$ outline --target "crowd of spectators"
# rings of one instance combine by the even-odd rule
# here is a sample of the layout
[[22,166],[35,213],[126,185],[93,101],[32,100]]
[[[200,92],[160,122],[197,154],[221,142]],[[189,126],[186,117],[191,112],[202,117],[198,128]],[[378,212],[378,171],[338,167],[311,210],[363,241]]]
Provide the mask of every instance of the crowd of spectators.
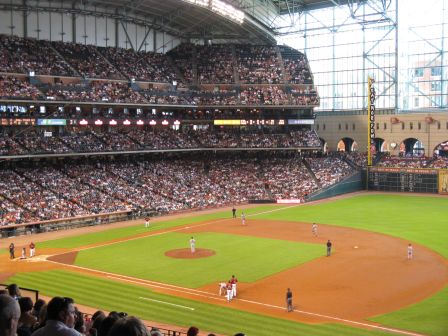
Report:
[[[180,335],[180,331],[163,329],[155,326],[149,327],[138,317],[130,316],[125,312],[112,311],[108,313],[98,309],[93,315],[82,313],[71,297],[54,297],[48,300],[40,299],[33,301],[32,297],[24,296],[17,284],[9,284],[6,288],[0,290],[0,323],[2,335],[31,336],[63,335],[68,336],[153,336]],[[187,336],[199,336],[199,328],[192,326],[182,333]],[[244,336],[244,333],[238,333],[234,336]],[[216,336],[211,333],[207,336]]]
[[52,47],[58,51],[62,56],[79,74],[85,78],[117,79],[125,79],[125,76],[118,71],[110,62],[108,62],[104,56],[100,54],[96,47],[91,45],[75,44],[75,43],[55,41],[56,42],[51,42]]
[[114,103],[129,103],[146,105],[150,104],[171,105],[206,106],[226,105],[231,106],[237,105],[250,106],[276,106],[283,105],[306,106],[315,106],[319,104],[319,97],[314,89],[297,89],[287,90],[283,87],[276,85],[245,86],[221,89],[217,87],[212,90],[205,88],[198,90],[179,89],[175,91],[167,88],[159,88],[141,89],[130,86],[128,82],[95,80],[84,83],[64,83],[31,85],[27,79],[9,76],[5,77],[0,76],[0,97],[6,99],[46,100],[52,101],[89,102]]
[[16,77],[10,76],[4,76],[0,75],[0,98],[5,99],[10,99],[12,100],[17,99],[38,100],[43,97],[42,91],[41,93],[38,88],[30,84],[28,80]]
[[203,46],[184,43],[171,50],[166,54],[129,49],[88,45],[57,41],[52,42],[6,35],[0,35],[0,72],[27,74],[33,72],[37,75],[80,77],[88,79],[131,80],[173,84],[174,80],[181,86],[188,84],[298,84],[312,84],[312,78],[308,62],[304,54],[289,47],[242,45],[209,45]]
[[192,84],[196,79],[195,69],[197,72],[197,68],[193,67],[195,66],[197,67],[196,57],[197,53],[194,45],[189,43],[184,43],[169,51],[167,54],[172,60],[179,70],[183,78],[184,82],[188,84]]
[[124,128],[99,129],[82,129],[75,127],[58,134],[56,133],[50,137],[45,136],[45,130],[30,130],[16,135],[7,133],[0,134],[0,155],[18,155],[52,153],[71,153],[121,151],[135,151],[145,149],[159,150],[172,149],[215,148],[300,148],[321,147],[321,142],[315,130],[298,130],[287,133],[266,133],[258,131],[222,130],[212,128],[197,130],[186,128],[179,130],[168,128],[155,128],[129,129]]
[[33,71],[37,75],[71,76],[75,76],[74,72],[70,67],[65,60],[55,53],[47,41],[39,41],[35,39],[26,39],[13,36],[0,34],[0,72],[28,74]]
[[266,46],[257,46],[239,45],[236,49],[238,71],[239,81],[244,84],[278,84],[282,82],[282,76],[283,76],[278,53],[276,47]]
[[106,48],[98,48],[101,54],[105,56],[116,68],[128,78],[138,81],[160,82],[167,83],[172,83],[173,80],[178,80],[176,75],[169,62],[168,58],[162,54],[158,53],[141,51],[137,52],[131,49],[117,48],[108,47]]
[[[214,207],[243,202],[253,199],[302,198],[319,188],[299,156],[268,154],[261,156],[247,154],[224,158],[204,155],[193,158],[157,159],[126,162],[94,162],[35,167],[8,169],[0,171],[0,216],[2,225],[24,223],[37,221],[124,211],[147,211],[163,213],[198,208]],[[335,158],[315,159],[311,157],[308,161],[315,175],[323,186],[335,183],[351,171]]]
[[306,159],[311,168],[312,171],[319,182],[323,188],[327,187],[340,181],[340,180],[353,172],[353,170],[346,162],[335,156],[327,156],[329,157],[317,158],[312,158]]
[[201,46],[197,47],[198,71],[198,82],[203,84],[220,83],[224,83],[228,84],[235,83],[234,73],[235,65],[235,61],[232,53],[232,49],[227,45],[214,45],[210,46]]
[[312,79],[311,73],[308,62],[304,54],[292,48],[285,46],[279,46],[282,57],[283,62],[286,73],[286,78],[288,83],[297,84],[312,84],[313,80]]
[[447,169],[448,167],[448,156],[436,156],[430,162],[428,166],[428,168],[440,168]]
[[431,160],[431,158],[423,157],[406,157],[396,156],[384,155],[381,159],[377,164],[377,166],[384,167],[390,167],[411,168],[426,168]]

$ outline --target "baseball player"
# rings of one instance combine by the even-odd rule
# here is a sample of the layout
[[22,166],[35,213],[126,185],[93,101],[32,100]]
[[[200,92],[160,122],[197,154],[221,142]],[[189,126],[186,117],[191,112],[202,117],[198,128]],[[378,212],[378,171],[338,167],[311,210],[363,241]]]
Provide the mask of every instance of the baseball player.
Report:
[[317,224],[315,223],[313,223],[312,228],[312,234],[315,236],[317,236]]
[[230,279],[228,283],[227,282],[226,291],[227,291],[226,296],[228,302],[230,302],[232,299],[232,285],[230,281]]
[[227,287],[227,283],[225,282],[220,282],[219,285],[219,290],[218,294],[219,296],[226,295]]
[[238,281],[236,277],[234,276],[236,275],[232,275],[232,277],[229,282],[231,283],[232,287],[232,297],[236,297],[237,293],[237,283]]
[[150,220],[150,219],[151,218],[147,217],[146,216],[144,226],[145,228],[149,228]]
[[331,254],[332,244],[330,240],[328,240],[326,244],[327,250],[327,257],[330,256],[331,256]]
[[31,242],[29,246],[30,256],[30,257],[34,257],[35,255],[35,246],[34,242]]
[[286,298],[287,312],[292,312],[293,310],[292,298],[293,296],[290,288],[287,289]]
[[411,243],[408,244],[407,253],[407,259],[413,259],[413,247]]
[[190,245],[191,253],[195,253],[195,240],[192,236],[190,240]]
[[246,217],[244,212],[243,211],[241,215],[242,225],[246,225]]
[[24,246],[22,249],[22,253],[20,259],[26,259],[26,249]]

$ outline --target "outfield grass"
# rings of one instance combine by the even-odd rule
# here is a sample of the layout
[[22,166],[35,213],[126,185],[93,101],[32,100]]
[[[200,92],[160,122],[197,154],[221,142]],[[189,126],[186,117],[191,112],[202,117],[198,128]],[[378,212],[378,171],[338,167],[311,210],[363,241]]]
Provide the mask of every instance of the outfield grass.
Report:
[[237,274],[240,281],[247,282],[253,282],[265,277],[293,267],[313,259],[324,255],[324,250],[321,245],[253,237],[214,233],[203,233],[195,234],[196,247],[214,250],[216,254],[208,258],[192,259],[178,259],[165,256],[164,253],[168,250],[183,248],[189,248],[190,234],[176,233],[168,233],[119,243],[78,252],[75,264],[80,266],[152,280],[192,288],[197,288],[210,283],[216,283],[224,281],[230,277],[230,272]]
[[192,217],[187,217],[159,222],[152,222],[149,228],[144,228],[144,219],[141,220],[141,224],[120,228],[111,229],[99,232],[89,233],[84,234],[72,237],[68,237],[51,240],[39,244],[39,248],[77,248],[83,246],[100,243],[122,238],[129,237],[144,233],[163,229],[167,229],[191,223],[194,223],[209,220],[211,221],[222,218],[229,217],[228,212],[218,212],[216,213],[203,215]]
[[[194,325],[198,326],[200,330],[207,330],[226,335],[233,335],[237,332],[242,331],[248,335],[259,336],[270,336],[275,335],[290,336],[305,335],[328,336],[340,335],[349,336],[364,336],[387,335],[381,332],[371,331],[334,324],[311,325],[249,313],[231,308],[231,302],[228,308],[180,298],[154,292],[146,288],[93,277],[65,271],[45,271],[47,272],[22,273],[10,278],[10,282],[19,283],[23,287],[37,288],[42,292],[50,296],[66,296],[74,298],[75,302],[110,311],[124,311],[143,319],[187,327]],[[152,301],[140,299],[140,297],[174,304],[195,309],[192,310]]]
[[378,194],[371,194],[347,198],[319,204],[294,207],[281,211],[262,214],[251,217],[261,219],[298,221],[313,222],[354,228],[383,233],[401,238],[424,245],[448,258],[448,198],[398,195]]
[[435,295],[423,301],[398,311],[372,318],[371,320],[386,325],[392,325],[396,327],[436,336],[444,336],[448,335],[448,287],[445,287],[444,289]]
[[[448,198],[383,194],[357,196],[319,204],[294,207],[284,207],[279,211],[272,211],[280,208],[276,206],[263,206],[245,209],[246,215],[253,215],[248,219],[261,219],[312,222],[349,227],[382,233],[402,238],[425,246],[437,252],[446,258],[448,254],[448,238],[447,221]],[[195,321],[205,329],[227,334],[233,332],[237,329],[246,331],[249,335],[264,335],[263,330],[269,330],[266,335],[276,334],[280,329],[283,335],[285,330],[291,330],[291,335],[307,334],[318,335],[364,335],[364,331],[355,332],[351,329],[334,329],[336,326],[308,326],[247,313],[232,310],[221,312],[222,307],[208,306],[201,316],[181,321],[182,317],[170,316],[169,312],[161,313],[156,317],[146,317],[144,310],[134,313],[138,316],[173,324],[188,325]],[[448,290],[445,289],[427,300],[395,312],[373,318],[375,320],[391,327],[406,329],[437,336],[448,335],[448,324],[445,317],[448,316]],[[135,235],[145,231],[142,225],[120,229],[108,230],[100,233],[86,234],[78,237],[61,239],[45,243],[39,244],[40,247],[77,247]],[[212,214],[154,223],[150,230],[163,229],[191,223],[230,217],[230,213],[226,211]],[[72,295],[87,305],[95,299],[100,308],[108,309],[110,303],[102,297],[102,283],[93,292],[98,293],[99,298]],[[74,288],[69,293],[70,286],[63,283],[59,294],[74,293]],[[45,294],[51,295],[53,281],[42,287]],[[217,312],[225,314],[222,322]],[[182,241],[183,247],[188,247],[188,241]],[[142,260],[147,260],[146,264],[151,261],[142,254]],[[275,265],[278,259],[274,259],[268,263]],[[235,319],[239,324],[227,322]],[[242,327],[246,326],[244,319],[248,321],[247,329]],[[281,328],[274,330],[270,325]],[[117,309],[133,311],[122,307]],[[30,283],[21,286],[34,286]],[[61,281],[66,282],[65,276]],[[121,301],[116,301],[119,306]],[[240,321],[241,316],[245,317]]]

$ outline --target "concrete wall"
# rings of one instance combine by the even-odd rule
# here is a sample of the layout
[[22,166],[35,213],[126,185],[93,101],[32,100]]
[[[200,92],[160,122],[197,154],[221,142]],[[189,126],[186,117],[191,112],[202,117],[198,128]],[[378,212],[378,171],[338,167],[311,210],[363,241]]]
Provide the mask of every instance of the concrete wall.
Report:
[[[389,151],[394,155],[398,155],[400,142],[408,138],[415,138],[421,141],[425,149],[425,155],[432,156],[434,148],[439,144],[448,140],[448,112],[434,113],[385,114],[376,114],[376,137],[384,139],[384,150]],[[367,114],[359,114],[345,115],[336,111],[333,115],[319,115],[318,111],[314,127],[321,138],[325,140],[329,150],[333,151],[337,150],[337,145],[340,140],[345,137],[351,138],[358,144],[358,151],[367,152]],[[395,148],[390,145],[393,143],[397,144]]]

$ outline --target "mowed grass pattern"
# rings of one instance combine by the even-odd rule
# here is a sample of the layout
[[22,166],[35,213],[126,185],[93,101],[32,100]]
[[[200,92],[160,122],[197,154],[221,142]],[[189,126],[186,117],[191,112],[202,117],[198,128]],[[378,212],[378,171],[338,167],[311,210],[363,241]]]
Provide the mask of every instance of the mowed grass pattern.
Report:
[[179,233],[167,233],[95,248],[79,252],[75,264],[79,266],[132,276],[185,287],[196,288],[211,283],[225,281],[233,274],[237,274],[240,281],[247,282],[253,282],[262,278],[298,265],[317,257],[323,256],[325,251],[321,245],[252,237],[215,233],[205,233],[195,234],[196,247],[214,250],[216,254],[210,257],[195,259],[178,259],[165,256],[166,251],[182,248],[189,248],[190,235]]
[[[448,254],[448,218],[447,214],[448,198],[384,194],[369,194],[312,205],[296,206],[274,206],[270,205],[245,209],[249,219],[285,220],[335,225],[373,231],[395,236],[423,245],[438,252],[446,258]],[[280,333],[284,335],[320,335],[324,336],[343,335],[369,335],[378,333],[332,325],[318,326],[301,324],[242,312],[209,305],[200,315],[198,310],[194,318],[188,315],[186,319],[177,316],[177,312],[172,310],[156,311],[161,313],[147,317],[154,312],[155,307],[139,309],[135,314],[141,317],[181,325],[197,324],[203,329],[230,335],[240,329],[250,335],[270,335]],[[14,276],[9,282],[17,282],[22,286],[36,288],[49,295],[72,295],[81,303],[111,310],[111,297],[119,296],[114,302],[114,310],[127,310],[133,314],[133,304],[127,305],[121,295],[121,288],[127,288],[127,285],[115,284],[111,296],[103,297],[103,282],[99,283],[95,282],[95,286],[88,289],[88,294],[76,290],[78,282],[83,289],[86,276],[70,275],[62,277],[55,283],[54,279],[60,276],[45,272],[46,283],[32,280],[40,273]],[[448,290],[445,289],[427,300],[386,315],[376,317],[372,319],[390,327],[416,331],[427,335],[444,336],[448,335]],[[143,222],[139,225],[121,229],[108,230],[100,233],[85,234],[74,238],[64,238],[40,244],[37,247],[52,247],[73,248],[120,238],[131,237],[144,231]],[[155,223],[150,230],[173,228],[179,225],[231,217],[227,211]],[[146,264],[151,262],[148,258],[144,258]],[[55,294],[56,284],[59,292]],[[182,245],[188,247],[187,242]],[[92,283],[89,277],[88,283]]]
[[379,194],[373,194],[347,198],[319,204],[293,207],[276,212],[266,213],[250,217],[256,219],[282,220],[312,222],[348,227],[383,233],[402,238],[427,246],[445,257],[448,257],[448,197],[432,197],[397,195]]
[[[377,331],[371,331],[334,324],[310,325],[246,312],[229,307],[218,306],[156,293],[146,288],[93,277],[65,271],[46,271],[48,272],[25,273],[14,276],[9,280],[25,287],[39,288],[44,293],[51,296],[68,296],[74,298],[75,302],[110,311],[125,311],[129,314],[148,320],[188,327],[192,325],[198,326],[202,331],[207,330],[226,335],[232,335],[243,330],[247,335],[262,336],[280,335],[285,336],[311,335],[316,336],[332,336],[336,335],[353,336],[360,336],[391,335]],[[140,299],[142,297],[192,308],[193,310],[173,306],[162,303]]]

